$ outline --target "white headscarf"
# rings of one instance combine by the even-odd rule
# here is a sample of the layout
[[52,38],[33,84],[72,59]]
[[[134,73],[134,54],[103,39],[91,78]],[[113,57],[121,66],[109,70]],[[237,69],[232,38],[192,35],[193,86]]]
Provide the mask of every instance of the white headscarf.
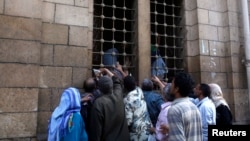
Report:
[[230,109],[227,102],[226,101],[223,97],[223,94],[221,89],[219,85],[214,83],[210,83],[212,84],[209,84],[211,91],[211,97],[216,107],[216,108],[220,105],[222,104],[226,106]]

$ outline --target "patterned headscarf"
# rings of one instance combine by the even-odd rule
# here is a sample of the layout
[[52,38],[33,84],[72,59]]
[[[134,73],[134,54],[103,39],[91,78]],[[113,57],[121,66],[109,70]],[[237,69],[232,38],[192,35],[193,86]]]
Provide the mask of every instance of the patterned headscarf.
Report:
[[68,125],[68,122],[70,118],[74,112],[80,112],[81,106],[81,101],[80,103],[81,98],[78,89],[70,87],[71,88],[66,89],[62,94],[61,99],[59,104],[56,108],[52,114],[51,118],[49,122],[48,131],[48,141],[59,141],[60,139],[61,138],[67,134],[69,130],[68,129],[70,125]]
[[223,97],[223,94],[221,89],[219,85],[214,83],[210,83],[212,84],[209,84],[211,91],[211,97],[215,105],[215,107],[217,107],[222,104],[226,106],[230,109],[227,102],[226,101]]

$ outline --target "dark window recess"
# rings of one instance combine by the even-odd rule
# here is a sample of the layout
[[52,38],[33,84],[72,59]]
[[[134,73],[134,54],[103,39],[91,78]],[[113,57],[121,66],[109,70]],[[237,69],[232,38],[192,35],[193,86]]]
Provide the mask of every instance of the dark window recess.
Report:
[[93,25],[94,23],[93,36],[93,60],[92,64],[93,68],[97,68],[104,67],[111,68],[115,67],[116,61],[117,61],[125,68],[129,70],[129,72],[133,74],[135,70],[135,46],[134,35],[135,37],[134,29],[135,19],[134,21],[135,11],[134,5],[132,0],[94,0],[94,20]]
[[185,33],[183,22],[183,0],[150,0],[150,4],[151,28],[151,64],[153,64],[156,59],[162,58],[166,66],[164,70],[160,71],[161,67],[151,66],[151,71],[152,73],[157,71],[162,72],[166,72],[162,78],[162,79],[167,80],[171,80],[175,73],[185,70],[183,68],[183,49],[184,45]]

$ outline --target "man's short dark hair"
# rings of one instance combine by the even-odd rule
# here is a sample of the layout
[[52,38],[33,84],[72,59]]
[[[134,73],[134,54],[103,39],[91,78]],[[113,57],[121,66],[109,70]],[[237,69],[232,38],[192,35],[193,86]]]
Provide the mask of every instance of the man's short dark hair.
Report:
[[210,97],[211,95],[211,91],[209,85],[204,83],[201,83],[200,85],[200,89],[202,92],[204,97]]
[[131,91],[135,89],[136,87],[136,82],[134,77],[133,76],[129,76],[129,75],[125,77],[124,80],[124,88],[128,91],[130,92]]
[[152,81],[149,79],[145,78],[142,83],[142,90],[147,91],[152,91],[154,86]]
[[89,78],[85,80],[83,86],[83,87],[85,91],[85,92],[89,92],[89,93],[93,92],[96,88],[96,83],[94,79],[93,78]]
[[99,90],[104,94],[111,94],[111,93],[113,89],[113,81],[110,77],[106,76],[102,76],[99,80],[98,85]]
[[176,74],[174,78],[174,83],[175,87],[178,87],[179,88],[179,92],[182,97],[186,97],[187,96],[191,93],[194,87],[194,81],[191,76],[191,75],[185,72],[180,72]]

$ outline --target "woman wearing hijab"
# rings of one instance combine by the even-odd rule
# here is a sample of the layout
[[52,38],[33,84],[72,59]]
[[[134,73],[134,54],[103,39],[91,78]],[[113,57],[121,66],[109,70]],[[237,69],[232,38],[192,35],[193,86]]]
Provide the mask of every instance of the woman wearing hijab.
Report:
[[212,100],[215,105],[216,109],[216,125],[232,125],[232,114],[230,109],[226,101],[223,97],[223,94],[221,89],[219,85],[214,83],[210,83],[212,84],[209,84],[211,91],[211,96]]
[[60,102],[52,114],[49,124],[48,129],[48,141],[87,141],[88,137],[85,128],[85,124],[82,117],[80,113],[81,105],[81,98],[78,89],[71,87],[67,89],[62,93]]

